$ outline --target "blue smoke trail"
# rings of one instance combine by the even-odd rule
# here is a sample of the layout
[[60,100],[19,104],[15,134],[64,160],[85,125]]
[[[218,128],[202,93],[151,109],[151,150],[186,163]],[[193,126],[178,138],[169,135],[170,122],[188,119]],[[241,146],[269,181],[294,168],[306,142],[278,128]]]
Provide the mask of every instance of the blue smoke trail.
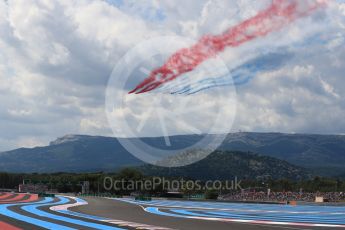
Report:
[[[230,74],[225,75],[218,77],[212,76],[205,79],[199,80],[193,82],[191,76],[187,75],[183,76],[177,81],[166,84],[155,90],[158,92],[187,95],[192,94],[208,89],[221,86],[234,85],[236,86],[246,84],[257,75],[262,73],[276,70],[286,65],[290,59],[292,59],[299,52],[300,48],[311,47],[311,45],[325,45],[334,39],[339,38],[339,35],[326,36],[323,34],[316,34],[309,37],[301,42],[294,43],[292,47],[288,46],[277,47],[272,51],[268,51],[265,49],[260,50],[263,54],[252,59],[230,71]],[[330,52],[330,50],[325,49],[324,52]],[[309,56],[316,54],[311,52]]]
[[240,85],[244,84],[248,82],[259,73],[276,70],[282,67],[289,60],[294,56],[292,53],[286,52],[277,52],[273,53],[268,53],[262,56],[253,59],[231,71],[229,75],[218,77],[207,78],[173,91],[171,91],[171,94],[185,94],[190,95],[208,89],[221,86],[232,85]]

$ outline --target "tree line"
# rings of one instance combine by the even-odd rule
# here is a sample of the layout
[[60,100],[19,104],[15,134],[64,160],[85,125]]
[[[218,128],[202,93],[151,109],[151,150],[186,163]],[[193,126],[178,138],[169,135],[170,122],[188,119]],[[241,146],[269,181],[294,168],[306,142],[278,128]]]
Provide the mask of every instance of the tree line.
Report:
[[[70,192],[76,193],[81,192],[81,188],[84,181],[88,181],[90,185],[89,191],[92,193],[112,193],[121,195],[125,195],[134,192],[141,192],[158,194],[167,191],[163,191],[162,187],[158,186],[155,190],[149,191],[139,191],[136,189],[130,190],[113,190],[109,191],[104,188],[104,177],[110,177],[118,180],[131,181],[149,180],[153,177],[145,175],[137,169],[127,168],[115,173],[96,172],[94,173],[47,173],[40,174],[36,173],[29,174],[0,172],[0,189],[17,189],[19,184],[25,183],[34,184],[44,184],[50,189],[63,193]],[[312,179],[295,181],[287,179],[274,180],[272,179],[246,179],[242,180],[242,185],[243,189],[255,188],[264,190],[269,188],[273,191],[281,192],[284,191],[292,191],[296,192],[302,190],[305,192],[345,192],[345,182],[343,179],[331,178],[315,177]],[[188,194],[196,194],[206,192],[199,189],[194,189],[192,190],[181,191]],[[167,178],[167,180],[181,179],[181,178]],[[183,178],[187,180],[191,178]]]

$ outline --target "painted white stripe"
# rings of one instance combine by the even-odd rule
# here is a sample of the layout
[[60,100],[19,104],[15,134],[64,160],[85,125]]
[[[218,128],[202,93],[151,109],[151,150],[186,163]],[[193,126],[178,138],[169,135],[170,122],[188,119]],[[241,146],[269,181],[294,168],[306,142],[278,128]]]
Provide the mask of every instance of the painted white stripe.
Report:
[[82,202],[78,201],[73,197],[69,196],[63,196],[65,197],[76,201],[76,203],[71,204],[67,204],[55,206],[50,207],[50,210],[55,211],[67,211],[69,207],[70,208],[78,206],[86,205],[89,203],[85,201]]
[[[340,227],[345,228],[345,225],[329,224],[302,223],[292,222],[280,222],[270,221],[250,220],[237,219],[223,218],[208,217],[194,216],[183,216],[183,218],[192,219],[206,220],[215,221],[225,222],[240,223],[256,224],[273,225],[282,225],[295,226],[314,227],[321,227],[338,228]],[[151,213],[146,209],[148,208],[143,208],[145,211]],[[156,209],[159,211],[158,207]]]
[[[141,229],[154,230],[174,230],[170,228],[161,227],[157,226],[149,225],[121,220],[115,220],[103,219],[105,220],[100,220],[98,221],[115,224],[121,226],[133,227],[135,228],[137,227]],[[78,201],[75,197],[67,196],[63,196],[70,199],[76,201],[75,203],[71,204],[67,204],[55,206],[50,207],[50,210],[55,211],[66,211],[70,208],[79,206],[86,205],[89,203],[85,201],[82,202]]]
[[[160,202],[156,203],[152,202],[147,202],[147,203],[128,200],[124,199],[120,199],[116,198],[115,200],[122,201],[130,203],[140,205],[138,204],[149,206],[159,207],[172,208],[194,209],[196,209],[215,210],[224,211],[246,211],[250,212],[267,213],[276,213],[297,214],[319,214],[340,215],[345,215],[345,212],[332,212],[312,211],[299,211],[269,210],[249,209],[244,209],[224,208],[217,208],[197,206],[186,206],[176,205],[174,204],[178,202]],[[113,198],[106,198],[109,199],[115,199]]]

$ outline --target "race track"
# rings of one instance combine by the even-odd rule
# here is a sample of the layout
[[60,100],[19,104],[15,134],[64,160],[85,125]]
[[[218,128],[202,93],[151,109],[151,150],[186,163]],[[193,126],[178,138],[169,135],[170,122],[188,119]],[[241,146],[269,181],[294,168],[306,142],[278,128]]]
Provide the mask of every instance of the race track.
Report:
[[209,202],[174,201],[164,200],[142,201],[135,201],[131,199],[116,199],[118,200],[134,204],[141,205],[146,212],[157,215],[181,218],[190,219],[194,219],[233,223],[263,224],[267,225],[276,226],[307,227],[313,229],[318,227],[327,228],[345,228],[345,207],[319,206],[297,206],[270,204],[255,204],[233,203]]
[[60,229],[64,230],[81,229],[100,229],[105,230],[128,229],[154,229],[158,230],[179,229],[237,229],[241,230],[276,229],[336,229],[345,227],[345,207],[315,206],[296,206],[274,205],[240,204],[212,202],[171,201],[167,200],[140,201],[124,198],[118,199],[89,197],[84,199],[68,196],[61,196],[40,198],[36,195],[28,194],[0,193],[0,230],[36,229]]

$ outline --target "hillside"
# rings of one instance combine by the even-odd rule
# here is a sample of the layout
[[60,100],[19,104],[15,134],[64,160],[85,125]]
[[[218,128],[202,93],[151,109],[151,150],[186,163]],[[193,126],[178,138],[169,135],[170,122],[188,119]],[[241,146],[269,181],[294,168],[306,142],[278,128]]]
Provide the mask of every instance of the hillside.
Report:
[[69,135],[51,142],[49,146],[43,147],[38,147],[30,149],[23,148],[11,151],[0,153],[0,171],[13,172],[80,172],[103,171],[111,171],[122,167],[131,166],[142,164],[142,162],[130,154],[125,151],[125,149],[119,147],[120,145],[116,139],[107,137],[98,137],[74,135]]
[[233,134],[229,134],[220,149],[227,150],[249,151],[269,156],[288,161],[290,163],[315,170],[319,173],[332,176],[340,174],[345,171],[345,135],[326,135],[304,134],[263,133],[235,133]]
[[298,179],[307,178],[311,176],[310,172],[307,170],[289,163],[272,157],[262,156],[256,154],[243,152],[215,151],[207,157],[200,161],[187,166],[175,168],[166,168],[149,165],[139,166],[138,169],[147,175],[153,175],[176,177],[180,177],[203,180],[221,180],[232,179],[236,176],[239,178],[247,178],[254,179],[259,177],[276,179],[283,178],[287,178],[295,180]]
[[[66,171],[70,172],[89,171],[112,171],[123,167],[140,165],[142,162],[131,155],[122,147],[116,138],[96,136],[68,135],[51,142],[49,146],[32,148],[22,148],[11,151],[0,153],[0,171],[19,172],[47,172]],[[324,175],[339,175],[345,173],[345,136],[341,135],[286,134],[277,133],[230,133],[218,150],[233,151],[252,152],[284,160],[292,164],[315,170]],[[189,146],[202,138],[202,136],[193,135],[171,136],[171,143],[174,148],[179,148]],[[150,138],[142,138],[143,141],[159,148],[167,148],[164,144],[164,138],[160,137],[154,137]]]

